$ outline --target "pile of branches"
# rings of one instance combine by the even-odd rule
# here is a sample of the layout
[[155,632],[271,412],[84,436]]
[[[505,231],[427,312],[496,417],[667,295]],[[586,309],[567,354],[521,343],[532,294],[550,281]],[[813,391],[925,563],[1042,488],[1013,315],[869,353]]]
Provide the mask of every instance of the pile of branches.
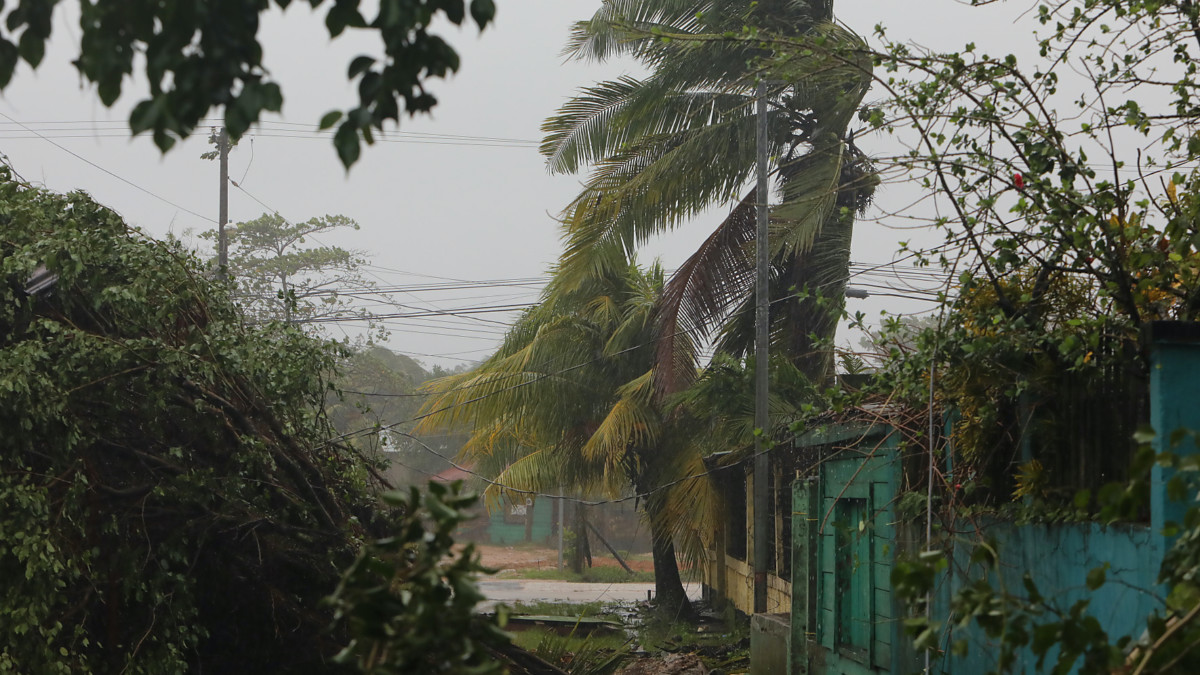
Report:
[[320,601],[336,587],[342,569],[353,561],[371,514],[367,469],[336,444],[320,409],[336,349],[282,324],[247,326],[223,283],[179,245],[150,240],[84,194],[57,195],[22,184],[0,169],[0,579],[0,671],[34,672],[211,673],[338,672],[328,659],[344,644]]

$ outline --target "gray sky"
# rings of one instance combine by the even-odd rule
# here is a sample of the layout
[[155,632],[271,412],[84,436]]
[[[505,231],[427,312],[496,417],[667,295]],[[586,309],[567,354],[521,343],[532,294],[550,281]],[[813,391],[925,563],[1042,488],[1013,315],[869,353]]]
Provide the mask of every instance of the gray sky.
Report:
[[[380,285],[409,287],[393,297],[408,306],[443,309],[528,302],[536,297],[536,285],[433,292],[412,287],[454,278],[476,281],[541,277],[559,252],[559,233],[553,217],[579,189],[581,176],[549,176],[532,142],[540,140],[539,124],[579,87],[632,70],[629,64],[564,63],[560,54],[570,23],[594,13],[598,0],[499,0],[496,23],[480,36],[473,28],[446,31],[462,57],[462,70],[449,81],[431,83],[440,101],[432,116],[403,121],[398,133],[369,149],[347,176],[327,139],[309,133],[324,112],[353,103],[353,91],[343,76],[350,58],[373,49],[350,33],[331,43],[317,14],[301,3],[266,17],[261,34],[268,68],[284,88],[284,114],[243,140],[231,157],[230,176],[244,188],[230,190],[230,220],[249,220],[267,210],[256,199],[293,221],[331,212],[357,219],[362,229],[329,241],[366,252]],[[83,189],[154,236],[216,227],[218,178],[216,163],[202,160],[207,129],[161,157],[149,138],[128,139],[125,124],[137,92],[128,93],[111,109],[105,109],[69,64],[77,52],[77,3],[63,3],[55,13],[55,38],[35,76],[23,63],[0,102],[0,149],[25,179],[59,191]],[[839,0],[838,17],[866,36],[878,22],[889,26],[889,34],[948,49],[972,39],[997,52],[1010,50],[1017,7],[970,8],[947,0]],[[425,318],[393,324],[389,348],[446,366],[483,357],[497,344],[503,326],[479,320]],[[868,220],[857,228],[853,260],[878,264],[892,260],[898,242],[926,236]],[[709,233],[722,214],[718,209],[649,247],[642,261],[658,256],[672,269]],[[883,297],[850,302],[873,317],[883,309],[905,312],[928,309],[931,304]],[[881,214],[911,200],[911,189],[886,185],[879,196]],[[864,139],[866,151],[891,152],[888,139]],[[460,136],[512,139],[501,142],[471,140]],[[483,314],[483,318],[502,321],[512,316]],[[856,344],[854,336],[844,336],[839,343]],[[15,121],[51,140],[38,138]]]

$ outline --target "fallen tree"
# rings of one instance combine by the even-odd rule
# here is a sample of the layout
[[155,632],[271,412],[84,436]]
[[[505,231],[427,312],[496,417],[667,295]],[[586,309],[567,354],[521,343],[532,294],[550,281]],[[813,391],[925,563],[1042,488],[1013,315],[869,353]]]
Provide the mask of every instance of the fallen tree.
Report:
[[365,467],[336,443],[321,410],[335,353],[331,347],[282,324],[246,326],[223,284],[208,278],[201,264],[178,245],[151,240],[82,193],[59,195],[18,183],[0,168],[0,579],[0,671],[164,673],[337,672],[328,659],[344,646],[344,635],[329,629],[332,612],[319,601],[336,587],[342,569],[354,560],[372,511]]

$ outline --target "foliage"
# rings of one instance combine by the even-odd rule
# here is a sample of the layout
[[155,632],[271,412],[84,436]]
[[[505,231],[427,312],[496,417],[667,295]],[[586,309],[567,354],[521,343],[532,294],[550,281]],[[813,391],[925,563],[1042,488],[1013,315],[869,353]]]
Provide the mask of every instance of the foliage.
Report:
[[[1086,3],[1039,2],[1036,20],[1045,27],[1034,45],[1040,55],[1027,65],[1013,55],[989,56],[971,44],[952,52],[933,52],[878,32],[884,48],[875,56],[886,98],[863,118],[914,149],[893,161],[933,200],[936,210],[908,213],[945,233],[945,245],[908,252],[921,264],[940,264],[954,277],[941,327],[920,336],[913,354],[892,353],[885,387],[910,402],[928,397],[930,367],[937,365],[937,399],[962,413],[954,432],[964,469],[994,482],[986,493],[995,498],[1011,493],[1013,478],[1000,467],[1011,466],[1013,447],[1033,434],[1035,455],[1063,500],[1079,487],[1095,488],[1124,469],[1102,463],[1112,457],[1127,465],[1134,451],[1129,436],[1144,413],[1147,364],[1137,342],[1141,325],[1156,319],[1200,319],[1200,240],[1195,161],[1200,154],[1194,104],[1197,7],[1188,0],[1128,3],[1100,0]],[[1072,449],[1071,410],[1100,408],[1109,443]]]
[[621,635],[604,636],[594,633],[584,636],[576,636],[574,629],[570,634],[560,635],[551,630],[537,632],[529,631],[518,633],[515,640],[530,645],[531,651],[548,662],[560,666],[571,675],[612,675],[631,654],[631,640]]
[[[337,349],[281,324],[247,326],[224,286],[208,279],[201,263],[176,245],[151,241],[81,193],[61,196],[14,182],[6,172],[0,182],[0,419],[0,577],[0,635],[0,670],[31,672],[329,672],[324,660],[340,647],[338,634],[327,632],[328,615],[316,610],[319,599],[336,585],[338,567],[349,563],[368,516],[370,502],[361,470],[344,448],[328,443],[332,431],[320,411]],[[58,278],[33,297],[22,289],[42,265]]]
[[[263,66],[264,50],[257,37],[262,14],[275,5],[282,11],[292,4],[291,0],[224,0],[220,2],[164,3],[154,0],[81,0],[80,53],[74,64],[83,79],[95,85],[99,100],[111,107],[137,66],[149,82],[150,95],[132,109],[129,126],[134,135],[149,131],[163,153],[192,132],[213,107],[222,108],[225,126],[235,141],[265,112],[280,112],[284,94]],[[347,78],[357,82],[358,105],[345,111],[333,110],[320,120],[322,130],[338,125],[333,144],[347,169],[359,158],[361,141],[372,143],[374,134],[389,120],[398,122],[401,110],[411,115],[431,110],[437,100],[423,85],[431,77],[443,78],[459,68],[459,56],[445,41],[428,30],[435,21],[446,20],[460,26],[468,13],[481,30],[494,18],[493,0],[404,0],[382,3],[374,19],[366,18],[356,2],[308,0],[312,8],[329,7],[325,21],[331,39],[349,30],[376,32],[385,55],[381,61],[364,55],[350,61]],[[8,84],[20,60],[35,68],[42,62],[53,24],[53,10],[60,0],[21,0],[4,15],[7,34],[0,34],[0,90]]]
[[395,509],[391,536],[367,542],[328,601],[335,608],[335,621],[346,626],[352,640],[337,658],[340,662],[355,662],[362,672],[376,675],[416,673],[471,675],[501,674],[503,666],[491,656],[487,645],[507,644],[509,637],[503,632],[504,612],[491,619],[475,613],[475,605],[484,598],[474,581],[478,573],[489,571],[481,566],[472,543],[455,552],[452,535],[456,527],[471,517],[468,511],[477,499],[474,494],[461,492],[460,485],[430,482],[424,494],[415,487],[408,492],[392,491],[380,494],[381,501]]
[[[258,321],[283,321],[318,325],[327,321],[350,318],[370,319],[365,308],[352,304],[356,293],[375,290],[375,284],[364,276],[361,268],[366,262],[361,253],[320,243],[313,245],[308,240],[344,228],[356,230],[360,227],[352,219],[339,215],[319,216],[300,223],[291,223],[275,212],[226,229],[229,256],[227,272],[234,280],[239,292],[240,303],[251,318]],[[207,230],[200,237],[216,242],[218,238],[217,230]],[[385,337],[380,329],[379,339]]]
[[[1200,8],[1190,0],[1051,2],[1038,2],[1031,20],[1040,22],[1032,60],[985,53],[972,43],[950,51],[932,51],[877,30],[876,81],[883,98],[860,116],[904,149],[880,170],[906,174],[926,200],[901,215],[924,221],[945,236],[942,245],[903,251],[921,265],[940,265],[951,279],[938,325],[914,335],[893,321],[879,388],[896,402],[957,412],[950,447],[957,487],[935,478],[935,500],[948,518],[962,513],[964,499],[992,503],[1017,496],[1045,514],[1087,511],[1099,519],[1139,518],[1144,508],[1150,459],[1132,440],[1135,423],[1145,420],[1147,361],[1137,342],[1140,330],[1149,320],[1200,320],[1200,225],[1196,161],[1200,156],[1196,101]],[[952,599],[952,623],[976,626],[999,643],[995,673],[1042,667],[1055,672],[1194,672],[1197,644],[1194,537],[1200,514],[1192,507],[1160,574],[1172,591],[1165,614],[1148,618],[1148,632],[1132,655],[1130,639],[1107,635],[1085,600],[1066,606],[1042,593],[1033,577],[1006,588],[993,542],[975,542],[979,576]],[[940,627],[920,615],[937,573],[948,562],[931,551],[929,559],[897,563],[893,587],[911,603],[909,625],[921,648],[936,648]],[[1102,432],[1080,444],[1071,426],[1080,412],[1099,411],[1088,424]],[[1087,578],[1092,592],[1107,580],[1101,567]],[[1163,456],[1158,460],[1187,474],[1190,463]],[[924,439],[932,459],[940,439]],[[1022,652],[1036,655],[1036,665],[1017,659]],[[1129,482],[1101,487],[1115,476]],[[1179,495],[1187,481],[1171,481]]]
[[[772,174],[783,200],[771,208],[772,341],[819,386],[834,374],[830,341],[841,314],[854,213],[868,204],[879,179],[846,132],[870,83],[871,63],[863,55],[861,39],[833,20],[829,2],[744,1],[696,2],[606,0],[591,19],[576,24],[566,52],[575,59],[632,56],[650,71],[644,78],[625,77],[586,88],[544,123],[542,151],[552,172],[591,171],[586,184],[564,212],[565,243],[559,273],[564,289],[575,289],[588,278],[618,271],[648,238],[682,225],[712,205],[736,202],[728,216],[667,284],[657,318],[656,388],[661,392],[683,391],[696,376],[701,346],[716,339],[722,351],[745,356],[752,342],[755,218],[758,191],[745,189],[756,167],[756,84],[770,80],[766,126]],[[803,53],[791,50],[796,41],[812,47]]]

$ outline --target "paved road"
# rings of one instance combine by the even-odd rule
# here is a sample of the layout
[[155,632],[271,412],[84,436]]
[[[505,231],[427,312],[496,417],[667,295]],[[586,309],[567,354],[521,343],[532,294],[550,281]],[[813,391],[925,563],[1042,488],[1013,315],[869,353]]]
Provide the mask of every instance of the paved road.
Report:
[[[485,580],[478,583],[488,601],[480,604],[481,611],[489,611],[499,602],[509,603],[558,602],[576,604],[599,602],[612,603],[645,602],[654,589],[654,583],[583,583],[535,580]],[[700,584],[690,584],[685,587],[690,599],[697,600],[700,596]]]

